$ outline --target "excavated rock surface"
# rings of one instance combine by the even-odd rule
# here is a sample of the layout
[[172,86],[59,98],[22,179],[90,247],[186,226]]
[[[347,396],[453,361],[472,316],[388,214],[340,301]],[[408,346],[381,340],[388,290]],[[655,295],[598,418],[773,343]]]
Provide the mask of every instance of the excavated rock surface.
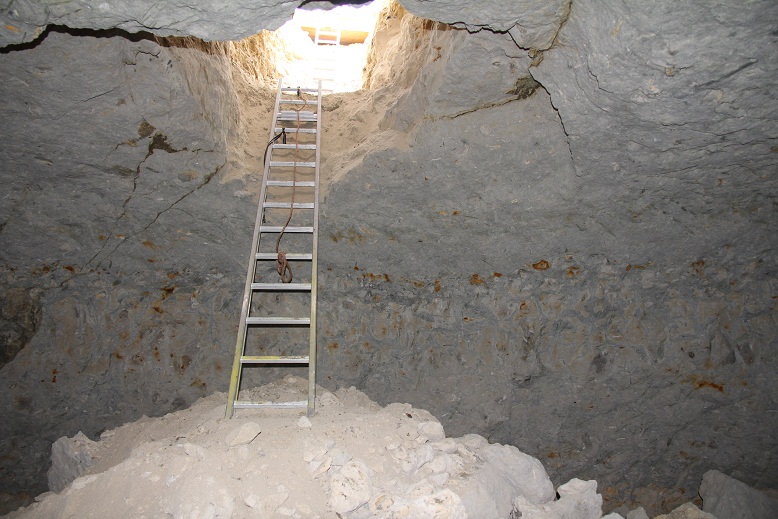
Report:
[[7,496],[40,490],[52,440],[80,429],[90,436],[142,414],[157,414],[179,408],[206,394],[214,380],[226,381],[230,347],[221,340],[233,334],[233,320],[245,266],[235,255],[250,246],[251,183],[220,185],[229,131],[236,128],[236,100],[225,58],[191,49],[163,47],[152,41],[69,35],[52,31],[36,48],[0,55],[0,86],[3,122],[3,193],[0,205],[2,273],[3,358],[0,434],[2,442],[2,492]]
[[150,3],[144,0],[105,1],[101,0],[60,1],[56,0],[11,0],[3,3],[0,9],[0,47],[32,41],[40,36],[48,25],[90,29],[110,29],[117,28],[130,32],[147,32],[162,36],[193,36],[206,40],[230,40],[248,37],[264,29],[275,30],[292,17],[297,3],[281,0],[232,0],[228,5],[208,0],[193,0],[185,2],[160,2]]
[[[412,131],[407,150],[373,152],[330,190],[322,223],[322,284],[323,367],[342,383],[358,385],[379,401],[425,396],[425,404],[455,435],[469,429],[545,457],[556,482],[582,473],[607,485],[605,496],[614,506],[627,497],[645,503],[653,513],[686,498],[709,466],[721,466],[755,486],[776,486],[775,401],[776,290],[775,167],[775,75],[768,72],[777,48],[769,44],[775,6],[757,3],[750,9],[698,10],[684,18],[674,9],[598,9],[575,5],[559,36],[560,45],[535,57],[527,71],[545,87],[523,101],[519,95],[503,106],[474,94],[472,105],[445,116],[446,96],[438,95],[438,87],[455,69],[463,78],[488,77],[490,63],[449,59],[463,47],[454,44],[441,54],[433,43],[416,81],[389,112],[383,126]],[[750,56],[731,69],[723,65],[725,35],[731,34],[734,46]],[[705,27],[705,39],[687,45],[690,27]],[[429,35],[432,43],[449,36]],[[669,69],[655,66],[660,57]]]
[[509,33],[516,43],[523,48],[546,49],[551,46],[557,33],[569,12],[571,0],[557,0],[542,2],[534,0],[518,0],[509,2],[491,1],[477,3],[466,0],[447,0],[432,2],[421,0],[402,0],[402,5],[414,15],[444,22],[456,26],[466,28],[473,33],[486,28],[493,32]]
[[[541,458],[556,485],[575,476],[599,481],[606,509],[637,500],[653,515],[693,496],[704,471],[714,467],[756,488],[778,486],[775,356],[778,333],[776,266],[776,86],[775,2],[764,1],[732,6],[699,2],[638,5],[544,2],[540,5],[442,2],[405,2],[413,12],[482,31],[476,33],[415,20],[397,10],[373,59],[371,96],[335,97],[325,109],[325,196],[321,210],[319,382],[330,388],[355,385],[382,404],[401,400],[429,409],[454,436],[474,432]],[[241,104],[228,58],[217,52],[160,45],[147,37],[105,33],[76,36],[57,29],[33,46],[18,46],[0,56],[4,190],[0,203],[2,377],[7,389],[0,393],[3,498],[15,503],[44,488],[50,444],[81,429],[89,438],[130,419],[177,409],[206,394],[226,388],[258,189],[256,170],[267,129],[244,151],[245,132],[269,122],[269,95],[251,93],[251,104]],[[168,3],[141,16],[117,9],[74,11],[71,3],[59,3],[43,15],[42,4],[17,2],[4,12],[4,42],[28,41],[46,23],[138,29],[215,38],[277,22],[269,10],[248,21],[239,7],[203,14]],[[508,32],[524,51],[487,27]]]
[[543,62],[530,72],[549,92],[569,138],[576,175],[576,207],[588,208],[586,219],[578,223],[585,228],[600,227],[602,244],[607,250],[630,255],[639,262],[648,257],[653,263],[673,264],[702,260],[729,247],[742,264],[752,261],[772,262],[776,233],[775,207],[768,201],[776,192],[776,90],[778,79],[771,66],[778,58],[775,36],[778,5],[767,0],[744,6],[726,4],[713,9],[706,3],[627,6],[614,3],[602,8],[585,3],[575,4],[560,36],[560,44],[544,54]]

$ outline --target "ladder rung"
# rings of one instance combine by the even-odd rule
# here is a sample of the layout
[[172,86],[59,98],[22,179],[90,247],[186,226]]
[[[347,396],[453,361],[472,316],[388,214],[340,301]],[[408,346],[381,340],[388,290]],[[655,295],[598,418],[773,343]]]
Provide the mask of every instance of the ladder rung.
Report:
[[274,129],[277,134],[283,130],[284,130],[288,133],[317,133],[317,130],[314,128],[299,128],[301,129],[293,128],[285,128],[277,127]]
[[307,406],[307,401],[279,402],[260,402],[234,401],[233,408],[298,408]]
[[280,99],[280,104],[286,104],[303,105],[307,104],[308,105],[315,104],[316,102],[311,100],[305,101],[306,100],[296,99]]
[[262,205],[266,208],[284,208],[288,209],[293,207],[295,209],[314,209],[314,203],[295,203],[293,204],[285,202],[266,202]]
[[303,117],[315,117],[318,113],[311,111],[304,111],[300,110],[299,112],[296,110],[282,110],[277,114],[282,115],[289,115],[294,116],[299,115]]
[[246,317],[246,325],[310,325],[310,318],[282,317]]
[[267,182],[267,186],[286,187],[292,187],[293,185],[297,187],[315,187],[315,181],[299,181],[295,182],[291,181],[269,180]]
[[[287,260],[312,260],[312,253],[287,253],[286,256]],[[276,260],[278,256],[277,253],[271,252],[273,253],[256,253],[255,257],[258,260]]]
[[283,233],[313,233],[313,226],[289,226],[284,229],[283,226],[260,226],[260,233],[281,233],[283,229]]
[[272,144],[273,149],[290,149],[311,150],[316,150],[316,144]]
[[242,356],[240,360],[242,364],[278,364],[280,363],[309,364],[309,356]]
[[300,121],[305,122],[315,122],[317,118],[317,114],[310,112],[302,112],[299,114],[296,112],[288,113],[290,112],[280,112],[278,115],[276,120],[283,121],[297,121],[299,115]]
[[251,286],[252,290],[263,291],[311,291],[311,283],[252,283]]
[[283,87],[281,92],[297,92],[299,88],[301,92],[311,93],[309,92],[314,92],[318,93],[318,88],[309,88],[289,87]]
[[305,167],[312,168],[316,167],[316,162],[303,162],[299,161],[297,162],[291,161],[270,161],[270,167],[292,167],[296,165],[298,167]]

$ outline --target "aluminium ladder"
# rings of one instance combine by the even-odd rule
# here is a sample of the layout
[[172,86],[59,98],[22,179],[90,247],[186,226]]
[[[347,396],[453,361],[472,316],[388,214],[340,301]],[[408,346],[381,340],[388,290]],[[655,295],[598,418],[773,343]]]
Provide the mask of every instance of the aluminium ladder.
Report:
[[[245,287],[226,412],[227,418],[231,418],[237,408],[307,408],[308,416],[313,415],[315,404],[317,269],[317,246],[322,91],[321,80],[316,88],[283,87],[283,79],[279,81],[262,182]],[[299,367],[308,366],[308,401],[280,402],[259,402],[241,398],[241,382],[246,369],[254,366]],[[284,331],[298,332],[296,338],[284,345]],[[307,355],[300,355],[304,340],[299,332],[307,330]],[[293,246],[291,252],[285,252],[283,245]],[[284,253],[285,261],[279,257],[278,251]],[[297,312],[292,316],[277,314]],[[299,350],[290,354],[287,349]],[[291,270],[286,270],[287,262]]]

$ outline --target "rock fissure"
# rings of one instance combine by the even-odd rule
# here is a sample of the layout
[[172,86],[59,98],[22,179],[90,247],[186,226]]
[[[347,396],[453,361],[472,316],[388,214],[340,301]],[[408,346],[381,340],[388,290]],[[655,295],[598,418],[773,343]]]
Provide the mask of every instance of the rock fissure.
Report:
[[[103,262],[111,257],[121,245],[126,243],[130,240],[134,239],[148,231],[158,220],[160,216],[170,210],[190,195],[209,183],[218,173],[223,166],[220,166],[206,176],[202,182],[173,202],[166,208],[158,212],[151,221],[138,231],[128,236],[121,238],[113,249],[107,254],[103,256],[95,267],[95,269],[99,268]],[[104,247],[83,267],[86,268],[98,256],[103,252]],[[121,215],[117,218],[117,224],[126,214],[124,210]],[[125,208],[131,197],[134,192],[134,188],[133,191],[123,206]]]
[[758,60],[752,58],[747,62],[733,70],[729,72],[725,73],[721,76],[715,79],[702,84],[695,86],[698,88],[704,88],[734,76],[740,72],[752,66],[758,62]]
[[471,114],[478,111],[505,105],[513,102],[525,100],[527,97],[518,97],[488,104],[476,106],[471,109],[450,115],[445,115],[437,117],[430,117],[425,120],[431,122],[442,120],[451,120],[466,115]]
[[105,95],[110,94],[118,90],[119,88],[118,86],[111,89],[101,93],[94,95],[82,100],[81,102],[84,103],[94,100]]
[[[575,170],[576,163],[571,144],[571,137],[565,126],[565,124],[562,115],[559,110],[554,104],[554,99],[546,87],[532,75],[539,86],[545,91],[548,96],[549,102],[556,116],[565,137],[565,141],[572,165]],[[580,176],[576,170],[576,176]]]

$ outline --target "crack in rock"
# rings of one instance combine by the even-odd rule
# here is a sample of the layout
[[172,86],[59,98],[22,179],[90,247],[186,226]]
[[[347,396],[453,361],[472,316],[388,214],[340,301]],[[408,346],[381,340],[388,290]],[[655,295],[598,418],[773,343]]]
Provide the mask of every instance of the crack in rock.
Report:
[[[140,230],[128,236],[122,238],[111,251],[101,258],[95,267],[95,269],[99,268],[105,260],[110,258],[118,249],[121,245],[147,231],[159,218],[163,214],[170,210],[186,198],[206,185],[217,175],[224,165],[223,164],[216,167],[212,172],[205,176],[202,182],[190,190],[173,202],[166,208],[158,212],[151,221]],[[84,266],[81,270],[82,271],[93,261],[102,254],[107,246],[107,242]],[[124,203],[123,208],[125,207],[132,197],[136,187],[134,184],[133,191]],[[124,210],[117,220],[117,226],[120,219],[126,215]],[[72,280],[77,274],[68,278]],[[141,168],[139,164],[138,171]]]

